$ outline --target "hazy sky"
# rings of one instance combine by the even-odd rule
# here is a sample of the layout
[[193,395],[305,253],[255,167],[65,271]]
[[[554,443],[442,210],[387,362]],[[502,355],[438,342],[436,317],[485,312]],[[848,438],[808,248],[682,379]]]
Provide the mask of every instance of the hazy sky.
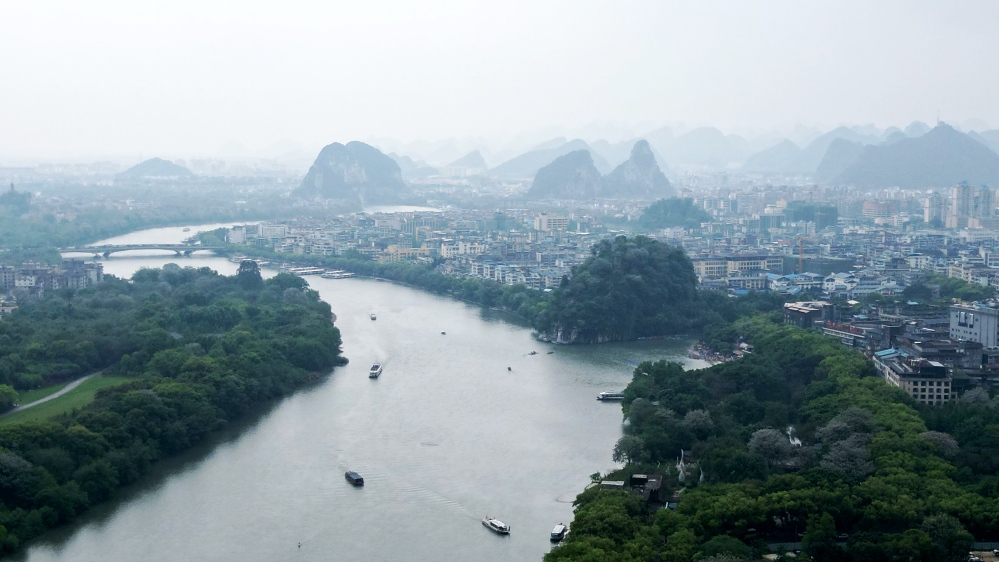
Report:
[[828,127],[844,124],[905,125],[917,119],[932,123],[939,109],[942,119],[958,124],[977,117],[999,128],[999,1],[683,1],[465,1],[197,2],[32,2],[0,2],[0,159],[27,156],[64,157],[137,154],[190,155],[215,152],[229,140],[256,150],[289,139],[308,146],[382,135],[406,140],[474,136],[498,138],[553,126],[576,128],[595,122],[712,124],[726,131],[784,129],[798,123]]

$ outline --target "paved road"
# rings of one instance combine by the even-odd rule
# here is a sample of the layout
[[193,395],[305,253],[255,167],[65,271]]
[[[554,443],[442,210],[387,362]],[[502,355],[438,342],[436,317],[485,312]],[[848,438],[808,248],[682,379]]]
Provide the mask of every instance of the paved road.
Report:
[[74,389],[87,380],[101,373],[103,371],[99,371],[86,376],[85,376],[70,383],[60,390],[43,398],[27,404],[19,406],[7,412],[0,414],[0,418],[8,416],[27,409],[56,398],[65,394]]

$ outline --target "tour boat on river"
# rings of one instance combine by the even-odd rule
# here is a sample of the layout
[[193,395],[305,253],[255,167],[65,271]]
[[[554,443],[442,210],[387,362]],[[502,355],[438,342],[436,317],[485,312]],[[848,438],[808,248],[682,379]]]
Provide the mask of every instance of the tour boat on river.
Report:
[[557,524],[551,532],[550,537],[551,542],[559,542],[563,540],[568,532],[568,527],[562,523]]
[[486,527],[500,534],[509,534],[511,529],[510,526],[496,519],[487,516],[482,520],[482,524]]
[[623,400],[624,394],[620,392],[602,392],[597,395],[597,400],[606,401],[612,401]]
[[344,474],[347,481],[356,486],[364,486],[364,479],[357,473],[353,471],[348,471]]

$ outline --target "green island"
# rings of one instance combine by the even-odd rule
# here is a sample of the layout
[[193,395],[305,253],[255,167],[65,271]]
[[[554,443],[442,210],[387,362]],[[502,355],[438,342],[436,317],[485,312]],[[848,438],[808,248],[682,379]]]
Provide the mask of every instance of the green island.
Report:
[[339,330],[333,325],[330,307],[301,278],[285,274],[264,281],[254,264],[247,262],[235,276],[222,276],[208,268],[192,269],[169,264],[161,269],[141,269],[128,281],[111,278],[90,289],[52,291],[43,298],[25,301],[16,312],[0,321],[0,380],[7,389],[26,390],[49,387],[102,368],[104,372],[64,395],[0,421],[0,547],[7,553],[48,529],[66,523],[143,475],[153,462],[190,448],[218,429],[248,413],[253,406],[290,393],[318,379],[342,362]]

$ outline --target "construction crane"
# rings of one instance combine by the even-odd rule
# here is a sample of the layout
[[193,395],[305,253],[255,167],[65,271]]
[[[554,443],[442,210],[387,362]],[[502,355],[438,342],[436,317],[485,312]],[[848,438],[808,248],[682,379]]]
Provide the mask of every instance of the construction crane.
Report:
[[799,255],[798,264],[798,274],[804,273],[803,264],[804,257],[804,253],[803,244],[805,240],[810,240],[805,236],[798,236]]

